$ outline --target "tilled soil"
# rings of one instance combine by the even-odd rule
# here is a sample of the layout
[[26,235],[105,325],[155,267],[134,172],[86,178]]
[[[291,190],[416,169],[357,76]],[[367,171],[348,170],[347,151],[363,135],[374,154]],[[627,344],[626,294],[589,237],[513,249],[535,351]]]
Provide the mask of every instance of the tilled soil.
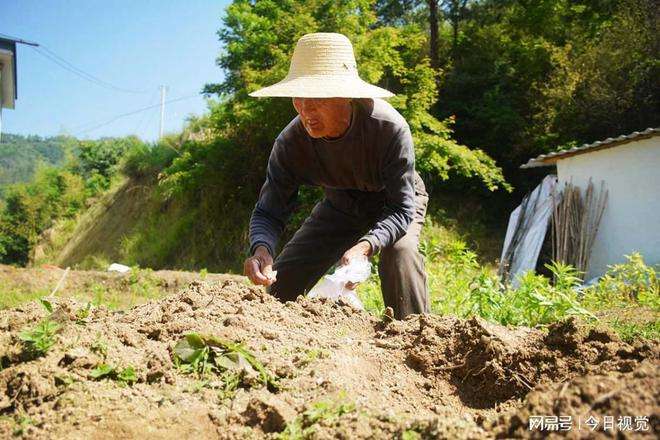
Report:
[[[34,326],[48,314],[37,302],[0,313],[0,438],[20,435],[29,438],[228,438],[543,438],[553,433],[529,428],[530,416],[571,416],[573,430],[554,434],[576,438],[656,438],[660,422],[660,344],[651,340],[627,344],[608,331],[587,328],[571,320],[551,326],[549,331],[497,326],[476,318],[467,320],[434,316],[412,316],[403,321],[381,320],[346,304],[300,298],[297,302],[281,304],[259,289],[230,280],[212,284],[194,283],[180,293],[132,308],[126,314],[95,307],[86,318],[79,314],[84,305],[69,298],[56,299],[51,319],[61,324],[54,346],[41,357],[27,351],[18,334]],[[217,373],[203,377],[186,372],[174,362],[174,346],[190,332],[242,343],[279,381],[279,390],[271,390],[246,380],[234,395],[228,397]],[[113,365],[118,370],[131,366],[136,369],[137,383],[129,385],[116,380],[93,380],[90,372],[101,364]],[[576,425],[591,416],[602,421],[606,416],[615,419],[614,429]],[[615,422],[628,416],[634,418],[630,429]]]

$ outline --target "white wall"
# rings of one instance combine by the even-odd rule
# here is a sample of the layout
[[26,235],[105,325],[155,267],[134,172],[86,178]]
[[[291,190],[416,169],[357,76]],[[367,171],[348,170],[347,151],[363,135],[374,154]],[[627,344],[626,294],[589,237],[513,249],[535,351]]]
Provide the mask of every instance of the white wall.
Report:
[[587,280],[603,274],[609,265],[625,261],[624,255],[637,251],[641,253],[647,264],[660,264],[660,135],[651,138],[633,142],[619,146],[561,159],[557,163],[558,178],[560,185],[569,181],[585,190],[591,177],[597,190],[600,186],[600,182],[604,181],[609,194],[608,200],[592,252]]

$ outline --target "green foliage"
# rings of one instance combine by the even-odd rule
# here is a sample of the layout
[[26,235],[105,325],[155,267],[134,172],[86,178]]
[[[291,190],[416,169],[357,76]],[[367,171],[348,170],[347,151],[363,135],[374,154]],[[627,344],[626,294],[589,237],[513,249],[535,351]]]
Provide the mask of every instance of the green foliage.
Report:
[[[573,316],[581,317],[589,322],[600,322],[610,326],[624,338],[647,337],[660,338],[660,299],[657,269],[646,265],[638,254],[630,255],[626,263],[612,266],[604,276],[594,285],[584,288],[578,272],[570,266],[556,263],[547,266],[551,279],[531,272],[521,277],[517,288],[501,284],[494,269],[480,265],[474,252],[458,237],[442,237],[437,231],[432,234],[426,234],[419,249],[425,253],[432,312],[444,315],[453,315],[461,317],[480,316],[490,321],[507,325],[522,325],[531,326],[544,325]],[[378,278],[374,275],[368,282],[357,288],[367,310],[382,314],[383,306]]]
[[656,269],[645,264],[642,257],[638,252],[626,257],[626,263],[613,265],[598,283],[584,290],[584,300],[594,306],[609,307],[630,303],[632,301],[651,308],[660,311],[660,278]]
[[56,221],[73,219],[83,210],[88,199],[108,189],[117,170],[120,159],[127,151],[139,148],[143,143],[134,137],[126,138],[109,138],[96,141],[77,141],[72,138],[62,138],[61,143],[66,146],[67,163],[60,167],[36,165],[32,181],[8,186],[4,188],[4,200],[0,208],[0,263],[25,265],[30,258],[32,250],[40,239],[42,233],[54,225]]
[[452,41],[451,45],[440,45],[439,57],[443,74],[436,110],[440,116],[456,115],[457,138],[463,143],[481,148],[506,168],[507,174],[519,181],[523,176],[516,168],[530,157],[574,142],[584,143],[628,133],[658,124],[660,95],[653,81],[658,75],[658,41],[656,3],[648,0],[571,1],[567,0],[505,1],[487,0],[467,3],[457,22],[447,16],[440,23],[441,40]]
[[15,427],[13,431],[13,435],[18,437],[19,436],[23,436],[26,432],[26,428],[31,425],[35,425],[35,421],[30,418],[24,414],[19,414],[15,416]]
[[75,314],[76,316],[76,323],[80,324],[84,324],[86,320],[89,316],[92,306],[92,302],[88,302],[84,308],[81,308],[77,310]]
[[56,342],[56,333],[60,330],[61,326],[57,323],[47,318],[43,320],[33,328],[22,331],[19,335],[20,340],[23,342],[28,352],[32,353],[38,356],[45,355],[48,351]]
[[103,363],[92,369],[89,375],[92,379],[98,380],[105,379],[109,379],[114,380],[122,384],[129,385],[136,383],[138,379],[134,367],[130,366],[122,369],[121,370],[113,366]]
[[45,297],[41,298],[39,298],[39,302],[42,306],[48,313],[52,314],[53,310],[53,307],[51,302]]
[[[174,349],[175,360],[180,370],[189,373],[195,373],[202,377],[206,376],[212,373],[223,374],[223,377],[232,383],[236,382],[235,374],[244,375],[256,372],[260,383],[271,391],[276,391],[279,387],[278,378],[269,372],[261,362],[248,350],[242,344],[236,343],[211,336],[201,336],[195,333],[190,333],[177,343]],[[225,392],[231,392],[230,387],[226,387]]]
[[96,339],[95,340],[92,344],[90,348],[92,352],[101,355],[104,360],[107,356],[108,352],[108,347],[106,342],[102,339],[101,340],[101,335],[100,333],[96,335]]
[[81,173],[86,177],[97,174],[108,179],[116,172],[116,168],[123,156],[129,151],[133,149],[139,148],[144,144],[136,136],[129,136],[124,138],[104,138],[99,140],[89,141],[79,141],[78,146],[78,166]]
[[0,145],[0,199],[5,186],[17,183],[25,183],[31,180],[36,170],[41,166],[47,165],[54,166],[61,165],[64,161],[72,139],[64,136],[51,137],[27,136],[3,133]]
[[299,416],[287,424],[285,429],[275,437],[280,440],[300,440],[314,438],[317,423],[323,422],[330,423],[343,415],[355,412],[356,410],[355,404],[346,400],[346,393],[342,391],[336,399],[330,400],[324,400],[313,403],[310,407]]
[[135,178],[156,177],[161,170],[170,165],[172,161],[178,154],[177,148],[178,140],[176,136],[168,136],[153,145],[144,143],[140,143],[133,146],[127,151],[122,163],[122,172],[127,175]]
[[40,233],[52,225],[54,218],[63,217],[70,217],[83,207],[85,196],[84,182],[81,177],[68,171],[44,167],[38,170],[34,181],[29,184],[19,184],[8,187],[5,196],[4,208],[0,210],[0,246],[2,250],[0,254],[0,262],[25,264],[32,248],[38,240]]

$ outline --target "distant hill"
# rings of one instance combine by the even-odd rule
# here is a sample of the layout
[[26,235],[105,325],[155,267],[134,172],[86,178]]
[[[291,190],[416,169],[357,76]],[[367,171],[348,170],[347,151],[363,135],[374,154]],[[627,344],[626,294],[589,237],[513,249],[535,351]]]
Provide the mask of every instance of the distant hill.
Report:
[[66,136],[46,137],[31,135],[27,136],[12,134],[2,134],[2,139],[0,143],[0,195],[3,187],[10,184],[30,181],[35,170],[40,163],[51,165],[61,165],[65,159],[66,143],[72,139]]

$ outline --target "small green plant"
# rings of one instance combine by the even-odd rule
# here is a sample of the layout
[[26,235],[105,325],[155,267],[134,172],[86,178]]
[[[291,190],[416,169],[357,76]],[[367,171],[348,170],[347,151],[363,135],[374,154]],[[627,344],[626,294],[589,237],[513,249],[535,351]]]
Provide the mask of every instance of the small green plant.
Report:
[[402,440],[420,440],[422,437],[420,433],[416,431],[409,429],[405,430],[402,434]]
[[130,366],[120,370],[113,366],[104,363],[97,366],[90,373],[90,377],[95,380],[108,379],[114,380],[127,385],[131,385],[137,382],[138,379],[134,368]]
[[43,320],[32,329],[22,331],[19,335],[19,337],[29,351],[39,356],[45,355],[48,351],[56,342],[56,335],[60,328],[59,324],[47,318]]
[[34,425],[34,421],[26,415],[18,415],[15,420],[15,427],[13,431],[13,436],[20,436],[24,435],[28,426]]
[[331,422],[345,414],[356,411],[355,405],[351,402],[346,401],[346,394],[341,392],[335,400],[324,400],[313,403],[308,409],[295,419],[287,424],[284,430],[275,437],[279,440],[300,440],[314,438],[314,434],[316,430],[316,425],[321,422]]
[[52,303],[45,297],[41,297],[43,298],[39,298],[39,302],[42,306],[48,313],[52,314],[53,310],[53,308]]
[[84,324],[86,319],[89,317],[92,305],[89,301],[84,308],[81,308],[76,311],[76,323],[80,324]]
[[656,310],[660,310],[660,276],[654,267],[646,265],[641,255],[634,253],[626,257],[626,263],[609,266],[607,272],[598,283],[587,288],[584,293],[586,303],[596,306],[608,307],[635,304],[644,305]]
[[330,351],[320,348],[313,348],[311,349],[305,349],[301,355],[296,355],[294,360],[294,364],[299,368],[306,366],[318,359],[328,358],[330,355]]
[[75,378],[69,375],[63,374],[65,375],[56,375],[54,376],[55,384],[59,386],[68,386],[75,382],[76,380]]
[[90,377],[97,380],[108,377],[109,378],[116,374],[115,368],[107,364],[101,364],[96,367],[90,372]]
[[107,356],[108,350],[107,343],[103,340],[101,338],[101,334],[97,332],[96,338],[90,347],[91,351],[102,356],[105,359]]
[[120,371],[117,375],[117,380],[124,383],[129,384],[136,383],[138,379],[135,370],[133,366],[128,366]]
[[[201,378],[212,373],[223,374],[227,372],[236,372],[243,374],[252,370],[256,372],[259,382],[273,392],[279,389],[278,378],[269,372],[261,362],[248,350],[241,344],[210,336],[201,336],[195,333],[190,333],[177,343],[174,349],[174,361],[180,370],[187,373],[197,373]],[[236,377],[230,374],[223,376],[227,381],[230,389],[230,384],[236,381]]]

